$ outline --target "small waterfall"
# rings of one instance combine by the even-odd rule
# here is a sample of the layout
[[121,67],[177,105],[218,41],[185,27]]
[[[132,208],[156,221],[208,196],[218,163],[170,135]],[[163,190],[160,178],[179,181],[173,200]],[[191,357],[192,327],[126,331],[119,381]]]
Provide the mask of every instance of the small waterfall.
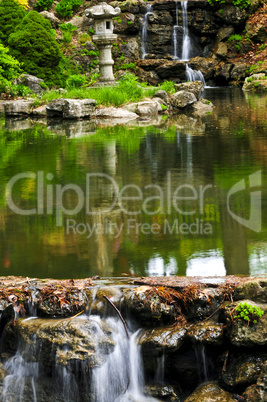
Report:
[[157,359],[157,365],[155,375],[155,383],[158,384],[164,384],[164,379],[165,361],[165,356],[164,351],[161,357],[160,355]]
[[145,59],[146,55],[148,52],[147,41],[148,43],[148,30],[147,32],[148,17],[151,13],[152,15],[152,5],[148,4],[147,6],[147,10],[144,16],[143,22],[142,23],[141,42],[142,42],[141,47],[142,55],[142,59]]
[[186,80],[191,81],[201,81],[203,84],[205,88],[206,86],[205,78],[200,70],[194,70],[189,67],[187,63],[186,65]]
[[188,22],[187,5],[188,1],[182,1],[181,4],[182,12],[183,30],[183,34],[182,51],[181,60],[185,61],[189,60],[190,46],[190,41],[188,29]]

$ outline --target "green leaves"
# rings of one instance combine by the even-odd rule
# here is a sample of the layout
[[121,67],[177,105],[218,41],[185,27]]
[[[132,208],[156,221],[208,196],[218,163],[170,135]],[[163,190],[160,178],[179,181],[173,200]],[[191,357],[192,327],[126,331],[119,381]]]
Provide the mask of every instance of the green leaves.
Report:
[[260,309],[260,307],[253,306],[245,302],[243,303],[239,303],[236,309],[237,314],[234,317],[234,319],[242,319],[248,323],[248,325],[254,323],[252,324],[257,324],[260,318],[264,313],[264,311]]
[[55,7],[55,11],[59,14],[60,17],[64,19],[70,18],[73,14],[73,12],[79,9],[83,2],[82,0],[61,0],[59,4]]

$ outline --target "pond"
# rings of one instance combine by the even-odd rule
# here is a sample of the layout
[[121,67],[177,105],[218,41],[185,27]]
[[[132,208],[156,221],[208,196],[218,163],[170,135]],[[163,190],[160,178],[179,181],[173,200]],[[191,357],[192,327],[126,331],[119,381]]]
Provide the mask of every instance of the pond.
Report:
[[144,121],[134,125],[95,126],[94,122],[82,121],[66,123],[55,122],[47,124],[1,119],[0,142],[0,275],[20,275],[32,277],[80,278],[98,275],[106,277],[126,275],[150,276],[161,275],[214,276],[235,275],[265,275],[267,258],[266,238],[267,226],[266,209],[267,205],[267,97],[244,93],[236,88],[207,88],[204,96],[215,104],[215,108],[212,114],[197,118],[187,115],[180,115],[149,125]]

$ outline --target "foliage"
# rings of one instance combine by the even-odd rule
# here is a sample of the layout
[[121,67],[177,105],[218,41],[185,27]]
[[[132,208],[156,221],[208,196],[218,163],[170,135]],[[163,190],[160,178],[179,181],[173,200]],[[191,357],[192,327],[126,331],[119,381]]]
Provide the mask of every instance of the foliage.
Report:
[[172,81],[165,81],[160,85],[160,89],[166,91],[168,93],[174,93],[175,91],[174,82]]
[[34,75],[45,80],[48,85],[60,85],[62,77],[59,64],[63,57],[58,44],[55,38],[55,34],[49,21],[35,11],[29,11],[23,19],[20,24],[16,27],[16,31],[10,35],[8,42],[11,54],[21,62],[23,63],[23,67],[26,72]]
[[4,79],[10,81],[16,78],[19,74],[21,72],[20,65],[19,61],[12,57],[9,53],[9,49],[5,47],[4,46],[4,45],[0,43],[0,80]]
[[66,83],[68,87],[74,88],[78,88],[84,85],[86,81],[86,77],[84,75],[78,74],[74,74],[76,75],[72,75],[68,78]]
[[136,64],[135,62],[133,63],[125,63],[118,67],[118,69],[122,70],[133,69],[131,70],[136,70]]
[[231,35],[228,39],[228,41],[242,41],[242,39],[243,39],[241,35],[237,34],[233,34],[235,35]]
[[[48,102],[59,97],[63,98],[80,99],[84,99],[88,98],[95,99],[98,105],[102,104],[108,106],[112,105],[117,106],[130,102],[137,102],[146,96],[149,96],[156,92],[157,88],[147,89],[141,86],[137,80],[137,77],[127,72],[119,81],[118,85],[111,87],[100,87],[96,89],[92,88],[80,87],[74,87],[62,94],[59,94],[58,91],[51,91],[43,94],[42,99],[44,102]],[[91,83],[95,82],[98,75],[94,73],[90,80],[95,79]]]
[[62,23],[59,27],[61,31],[63,34],[63,41],[66,43],[70,43],[72,39],[73,33],[74,31],[78,29],[78,28],[74,26],[70,23]]
[[[4,93],[12,97],[13,98],[18,96],[25,97],[26,97],[32,94],[32,90],[29,88],[21,84],[18,84],[16,85],[9,82],[4,86],[3,91]],[[0,81],[0,85],[1,87],[1,83]]]
[[15,31],[16,27],[22,20],[26,14],[26,12],[22,6],[20,6],[18,2],[14,0],[2,0],[0,3],[0,39],[6,46],[8,39],[9,35]]
[[234,317],[234,319],[242,319],[247,322],[248,325],[254,323],[252,324],[257,324],[260,318],[264,313],[265,312],[259,308],[261,307],[255,307],[245,302],[243,303],[239,303],[236,309],[237,314]]
[[82,4],[84,2],[81,0],[61,0],[59,4],[55,7],[55,11],[58,13],[61,18],[66,19],[71,17],[72,16],[74,11],[77,11]]
[[29,6],[28,4],[28,0],[16,0],[19,4],[19,5],[25,9],[26,10],[27,10]]
[[38,11],[40,11],[49,10],[53,4],[54,0],[39,0],[35,3],[34,8]]
[[[243,9],[247,9],[250,4],[250,0],[232,0],[232,4],[237,7]],[[225,4],[226,2],[226,0],[207,0],[208,3],[213,6],[218,5]],[[221,9],[220,8],[219,12],[222,13]]]

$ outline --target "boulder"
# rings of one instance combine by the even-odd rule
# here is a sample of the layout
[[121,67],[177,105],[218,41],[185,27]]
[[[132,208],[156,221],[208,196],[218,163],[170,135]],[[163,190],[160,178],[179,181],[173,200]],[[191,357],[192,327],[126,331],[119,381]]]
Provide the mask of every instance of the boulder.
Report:
[[187,338],[192,342],[194,343],[199,342],[205,344],[218,345],[222,344],[223,340],[223,326],[222,324],[218,324],[213,322],[205,321],[206,322],[201,322],[194,325],[188,330],[186,338]]
[[217,44],[218,43],[224,40],[229,38],[234,32],[234,28],[231,26],[227,26],[225,27],[221,27],[218,31],[216,39]]
[[259,42],[263,43],[266,41],[267,37],[267,29],[266,24],[258,22],[257,23],[252,25],[250,22],[248,22],[245,27],[246,31],[246,34],[248,37],[249,38],[255,42]]
[[257,324],[248,325],[246,321],[242,319],[237,319],[232,322],[234,313],[234,309],[238,306],[239,302],[231,303],[224,307],[224,316],[228,325],[227,334],[232,344],[238,347],[250,347],[265,346],[266,348],[267,342],[267,304],[259,304],[254,302],[250,300],[245,300],[241,302],[245,302],[252,306],[259,307],[264,311],[264,313],[259,320]]
[[185,74],[186,66],[185,62],[175,61],[165,61],[163,64],[156,68],[156,72],[158,76],[162,79],[169,79],[167,80],[173,79],[177,79],[184,80],[185,78]]
[[184,399],[180,393],[173,387],[169,385],[163,385],[165,386],[157,385],[149,385],[145,387],[144,392],[145,395],[154,398],[156,398],[156,400],[172,402],[182,402]]
[[16,325],[16,329],[22,340],[21,353],[22,357],[29,362],[38,360],[47,365],[53,364],[55,361],[59,364],[65,366],[71,361],[88,361],[92,368],[104,363],[107,355],[113,351],[115,345],[110,335],[112,331],[110,327],[104,322],[96,321],[80,317],[76,319],[19,319]]
[[25,116],[30,114],[33,108],[34,102],[34,100],[17,100],[15,101],[4,101],[3,103],[5,116]]
[[169,102],[169,97],[166,91],[162,90],[159,90],[154,94],[152,99],[154,98],[158,98],[162,99],[165,104],[168,104]]
[[32,110],[31,114],[35,116],[38,116],[42,117],[47,116],[47,112],[46,105],[42,105],[37,108]]
[[140,116],[150,116],[157,115],[158,113],[158,103],[152,100],[146,100],[137,103],[133,103],[125,106],[126,109],[131,112],[135,113]]
[[219,59],[221,60],[225,60],[227,57],[228,48],[226,43],[222,42],[219,42],[214,51],[215,56]]
[[112,118],[121,120],[121,122],[125,122],[133,120],[138,118],[139,116],[135,113],[125,109],[126,108],[103,107],[105,108],[96,109],[95,115],[96,117],[114,119]]
[[266,92],[267,90],[267,82],[266,75],[263,73],[257,73],[259,74],[254,74],[249,77],[246,78],[244,84],[242,88],[245,91],[264,92]]
[[193,104],[194,114],[196,116],[202,116],[211,113],[214,107],[214,105],[209,101],[205,99],[200,99],[200,100],[196,102]]
[[185,91],[190,92],[194,94],[197,100],[201,99],[200,98],[201,93],[204,91],[204,86],[202,82],[200,81],[190,81],[192,82],[188,82],[179,84],[175,84],[175,88],[176,92],[183,91]]
[[140,286],[139,288],[126,290],[124,294],[124,298],[123,302],[129,312],[133,314],[138,321],[145,325],[166,323],[174,322],[174,318],[176,314],[173,306],[167,305],[159,301],[158,297],[155,296],[147,297],[146,290],[149,288],[146,286]]
[[235,300],[249,299],[252,300],[256,302],[267,303],[267,279],[261,278],[255,278],[237,286],[235,290],[235,297],[234,295]]
[[177,352],[184,342],[185,336],[187,332],[186,327],[180,328],[176,328],[173,326],[164,327],[149,329],[144,332],[139,339],[139,343],[142,347],[142,351],[145,356],[154,356],[161,355],[162,352],[169,353]]
[[206,402],[232,402],[235,400],[230,393],[224,390],[215,382],[209,382],[200,385],[189,397],[185,399],[185,402],[201,402],[205,401]]
[[262,370],[257,380],[256,384],[252,385],[247,388],[243,394],[244,400],[248,402],[265,402],[267,399],[267,360],[266,360],[262,368]]
[[199,70],[201,71],[205,79],[206,80],[210,79],[214,76],[215,69],[219,61],[213,58],[196,57],[191,59],[190,60],[190,65],[192,69]]
[[95,100],[91,99],[81,99],[83,100],[75,99],[55,99],[50,102],[46,107],[47,111],[47,117],[59,117],[69,119],[75,119],[79,118],[88,117],[94,115],[95,109]]
[[220,64],[216,66],[214,76],[214,78],[217,84],[222,85],[224,85],[228,83],[230,79],[231,75],[231,71],[235,64],[226,62],[221,62]]
[[197,99],[195,95],[191,92],[185,91],[186,90],[182,90],[180,91],[175,93],[171,98],[171,104],[173,108],[182,108],[182,109],[192,104],[197,101]]
[[40,12],[40,13],[44,18],[49,20],[51,24],[52,28],[57,29],[59,27],[60,21],[52,12],[44,11]]
[[32,75],[26,74],[22,74],[22,75],[18,77],[15,81],[16,84],[21,84],[29,88],[35,93],[41,93],[43,90],[42,86],[39,84],[44,83],[44,80],[39,78]]
[[246,76],[246,72],[248,68],[247,64],[245,63],[235,63],[234,67],[233,68],[230,73],[231,79],[237,81],[237,82],[244,81],[244,80]]
[[239,26],[243,24],[245,24],[244,23],[248,17],[248,12],[244,9],[227,4],[223,7],[223,11],[221,14],[218,10],[215,15],[220,19],[227,25]]
[[267,355],[263,356],[255,351],[253,354],[243,353],[242,354],[234,352],[235,353],[230,352],[227,360],[225,370],[220,371],[220,382],[229,389],[234,390],[243,389],[248,386],[252,384],[256,383],[258,377],[262,369],[264,362],[266,359]]
[[68,22],[72,24],[74,26],[80,30],[78,31],[83,31],[88,32],[88,28],[93,25],[92,24],[92,23],[89,18],[88,18],[84,15],[82,16],[76,16],[69,21]]

